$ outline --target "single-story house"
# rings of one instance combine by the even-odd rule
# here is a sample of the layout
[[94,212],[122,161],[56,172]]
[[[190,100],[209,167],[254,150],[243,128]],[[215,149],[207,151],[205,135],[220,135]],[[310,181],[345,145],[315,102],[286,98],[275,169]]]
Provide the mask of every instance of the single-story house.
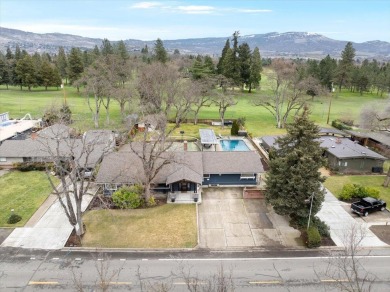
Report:
[[[84,168],[94,168],[96,164],[101,161],[103,154],[112,150],[116,144],[112,132],[110,137],[106,130],[86,132],[82,138],[72,138],[70,134],[70,127],[53,125],[47,128],[28,139],[22,140],[5,140],[0,146],[0,166],[5,167],[13,167],[14,163],[35,162],[48,162],[52,161],[53,156],[70,157],[74,157],[79,167]],[[93,142],[93,148],[91,146]]]
[[361,145],[370,147],[375,149],[382,154],[390,158],[390,133],[385,131],[378,132],[370,131],[357,131],[347,130],[346,132],[350,135],[352,140],[357,141],[361,144]]
[[[324,152],[323,154],[327,159],[329,168],[342,173],[360,173],[383,172],[383,164],[386,159],[387,158],[347,138],[331,136],[322,136],[317,139],[321,142],[320,146],[324,148]],[[281,136],[265,136],[261,138],[261,144],[264,149],[269,152],[273,148],[277,148],[276,139]]]
[[[255,186],[259,183],[260,173],[264,172],[260,157],[255,151],[232,152],[226,151],[197,152],[179,151],[165,153],[171,161],[162,167],[158,174],[152,181],[152,189],[157,192],[169,193],[169,195],[177,193],[189,193],[196,194],[200,193],[202,187],[217,186]],[[105,156],[99,168],[99,171],[96,177],[96,183],[103,186],[103,191],[105,195],[110,195],[122,185],[131,185],[143,182],[145,175],[142,165],[142,161],[134,152],[121,150]],[[162,164],[162,160],[156,162],[156,167]]]

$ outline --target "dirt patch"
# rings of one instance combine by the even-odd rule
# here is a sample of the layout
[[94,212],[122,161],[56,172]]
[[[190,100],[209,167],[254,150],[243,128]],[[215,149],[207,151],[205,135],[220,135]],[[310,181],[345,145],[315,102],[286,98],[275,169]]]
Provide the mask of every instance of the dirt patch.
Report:
[[390,225],[374,225],[369,228],[380,240],[390,245]]
[[[77,247],[81,246],[81,244],[80,237],[76,234],[75,230],[73,230],[67,241],[65,245],[65,247]],[[85,229],[85,226],[84,227]]]

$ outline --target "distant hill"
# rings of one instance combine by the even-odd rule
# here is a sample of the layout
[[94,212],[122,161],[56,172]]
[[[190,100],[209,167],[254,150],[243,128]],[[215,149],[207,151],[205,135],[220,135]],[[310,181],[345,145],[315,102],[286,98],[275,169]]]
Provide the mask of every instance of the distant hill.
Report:
[[[241,36],[239,41],[248,43],[252,49],[257,46],[260,50],[262,57],[322,58],[328,54],[335,58],[339,58],[341,52],[344,48],[347,42],[331,39],[319,34],[303,32],[288,32],[282,33],[272,32],[270,33]],[[91,49],[96,45],[100,46],[103,39],[82,37],[74,35],[55,33],[40,34],[0,27],[0,50],[4,52],[8,46],[13,50],[17,44],[23,49],[31,53],[36,52],[43,52],[54,53],[58,52],[58,47],[62,46],[68,51],[73,47],[78,47],[82,49]],[[164,40],[164,45],[169,52],[173,52],[176,48],[183,54],[207,54],[217,56],[220,54],[225,42],[228,37],[216,37],[212,38],[201,38],[170,40]],[[375,58],[379,60],[390,60],[390,43],[377,40],[360,43],[353,43],[356,53],[357,58]],[[154,41],[144,41],[132,39],[124,40],[129,51],[140,51],[146,44],[150,48],[154,46]]]

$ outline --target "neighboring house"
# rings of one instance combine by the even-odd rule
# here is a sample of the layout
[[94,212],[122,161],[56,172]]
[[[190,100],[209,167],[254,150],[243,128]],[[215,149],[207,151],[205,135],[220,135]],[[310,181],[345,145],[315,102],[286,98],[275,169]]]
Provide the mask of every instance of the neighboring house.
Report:
[[[5,140],[0,147],[0,166],[5,167],[13,167],[15,163],[32,162],[51,162],[53,155],[59,154],[65,159],[71,156],[75,157],[79,167],[86,168],[94,168],[96,164],[100,162],[104,154],[115,146],[114,134],[109,135],[106,131],[87,131],[83,138],[72,138],[70,134],[70,127],[54,125],[40,132],[28,139],[22,140]],[[93,145],[93,147],[86,151],[89,145]]]
[[[170,156],[171,162],[163,166],[153,181],[152,190],[171,194],[178,193],[189,193],[196,194],[200,193],[202,187],[215,186],[257,186],[260,173],[264,172],[260,157],[255,151],[235,152],[221,152],[217,151],[203,152],[196,152],[178,151],[165,154]],[[137,155],[130,151],[123,151],[111,153],[104,158],[100,166],[96,179],[97,184],[103,185],[103,190],[105,195],[110,195],[122,185],[142,184],[144,174],[141,160]]]
[[351,135],[351,139],[355,141],[359,141],[361,145],[370,147],[375,149],[382,154],[390,158],[390,133],[385,131],[379,132],[375,132],[371,131],[361,132],[357,131],[347,130],[346,132]]
[[[324,148],[324,155],[328,161],[328,167],[333,170],[343,173],[360,173],[383,172],[383,164],[386,159],[387,158],[369,149],[358,144],[358,143],[346,138],[331,136],[321,136],[319,140],[321,144],[320,146]],[[265,136],[261,138],[261,144],[263,148],[269,152],[273,148],[277,147],[276,140],[279,136]]]

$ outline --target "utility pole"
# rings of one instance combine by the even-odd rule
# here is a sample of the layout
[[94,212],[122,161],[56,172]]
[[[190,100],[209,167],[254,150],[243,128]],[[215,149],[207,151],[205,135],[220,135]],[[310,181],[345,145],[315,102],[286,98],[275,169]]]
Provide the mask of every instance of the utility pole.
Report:
[[333,81],[332,84],[332,90],[330,98],[328,111],[327,120],[327,124],[329,124],[330,113],[332,100],[333,93],[335,90],[333,86]]

